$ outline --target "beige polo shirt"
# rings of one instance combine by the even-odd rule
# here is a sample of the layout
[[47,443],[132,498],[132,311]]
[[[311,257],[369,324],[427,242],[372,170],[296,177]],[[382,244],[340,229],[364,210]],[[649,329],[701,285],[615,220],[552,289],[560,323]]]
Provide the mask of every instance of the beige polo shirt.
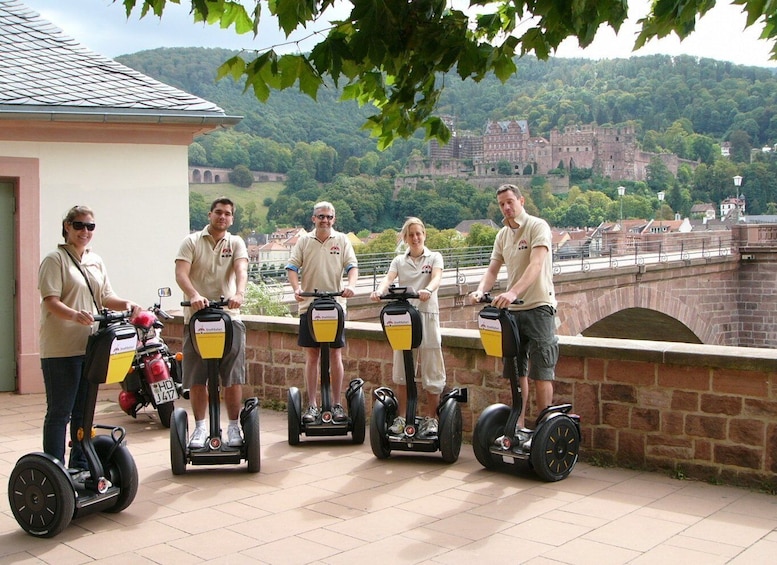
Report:
[[[243,239],[227,232],[219,242],[215,241],[206,227],[202,231],[193,233],[188,236],[183,240],[176,257],[176,261],[181,260],[190,263],[190,280],[201,296],[210,300],[219,300],[222,296],[228,299],[236,294],[237,288],[234,266],[235,261],[241,259],[248,260],[247,248]],[[239,319],[239,310],[227,309],[233,319]],[[185,322],[188,321],[190,313],[187,307],[184,311]],[[185,300],[191,300],[185,294]]]

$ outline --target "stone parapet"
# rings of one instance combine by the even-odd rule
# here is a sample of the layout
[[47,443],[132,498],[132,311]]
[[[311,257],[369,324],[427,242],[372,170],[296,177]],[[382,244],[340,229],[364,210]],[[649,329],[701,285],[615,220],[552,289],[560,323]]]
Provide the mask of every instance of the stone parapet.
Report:
[[[777,352],[770,349],[730,347],[679,343],[559,336],[561,355],[557,368],[555,402],[571,402],[581,418],[583,432],[581,458],[643,468],[666,469],[678,475],[728,483],[777,488]],[[246,316],[248,379],[245,396],[256,395],[266,403],[285,403],[289,386],[303,387],[304,354],[296,344],[298,319]],[[476,417],[490,404],[510,401],[509,388],[501,376],[501,360],[485,356],[476,329],[442,329],[449,387],[468,387],[469,402],[462,405],[465,439],[469,442]],[[391,386],[391,351],[378,323],[346,322],[347,349],[344,354],[347,378],[364,378],[368,416],[371,411],[373,389],[383,385]],[[173,348],[179,349],[183,328],[180,316],[165,326],[165,336]]]

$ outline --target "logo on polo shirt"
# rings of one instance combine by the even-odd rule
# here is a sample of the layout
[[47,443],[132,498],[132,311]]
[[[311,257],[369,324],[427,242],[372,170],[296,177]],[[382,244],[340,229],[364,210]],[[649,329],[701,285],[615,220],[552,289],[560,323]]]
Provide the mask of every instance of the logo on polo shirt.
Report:
[[330,255],[339,255],[341,251],[338,245],[332,245],[329,251]]
[[525,239],[521,239],[518,243],[517,249],[520,250],[524,250],[528,249],[528,244],[526,240]]

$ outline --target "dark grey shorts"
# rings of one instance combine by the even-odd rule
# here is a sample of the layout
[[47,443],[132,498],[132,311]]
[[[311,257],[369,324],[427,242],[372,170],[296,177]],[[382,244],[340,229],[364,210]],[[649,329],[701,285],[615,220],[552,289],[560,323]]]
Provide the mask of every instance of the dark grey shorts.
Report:
[[510,311],[516,318],[519,326],[520,344],[518,355],[515,359],[504,359],[519,376],[528,376],[530,379],[548,381],[554,380],[556,363],[559,355],[558,340],[555,330],[555,310],[549,306],[541,306],[530,310],[522,311]]

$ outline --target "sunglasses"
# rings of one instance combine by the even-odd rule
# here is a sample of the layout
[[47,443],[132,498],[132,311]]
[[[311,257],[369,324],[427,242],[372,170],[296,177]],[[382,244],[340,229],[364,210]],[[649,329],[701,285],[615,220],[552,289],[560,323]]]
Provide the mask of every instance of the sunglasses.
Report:
[[96,223],[89,223],[78,221],[69,222],[75,230],[79,231],[85,228],[90,232],[94,231],[96,227]]
[[315,216],[320,220],[325,220],[323,219],[332,220],[334,219],[334,215],[331,215],[319,214]]

